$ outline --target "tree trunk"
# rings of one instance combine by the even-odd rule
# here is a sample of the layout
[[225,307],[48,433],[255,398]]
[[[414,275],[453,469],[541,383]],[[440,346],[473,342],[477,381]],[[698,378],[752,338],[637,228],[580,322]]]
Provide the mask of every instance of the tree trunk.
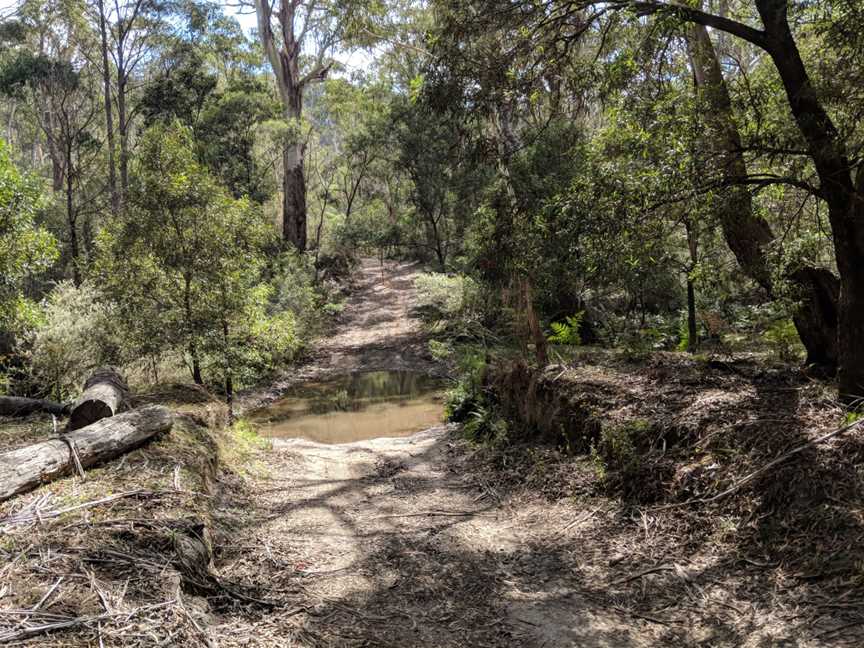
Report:
[[801,304],[792,318],[802,340],[807,340],[805,346],[807,353],[806,363],[833,375],[838,363],[838,305],[840,297],[840,282],[834,274],[823,268],[804,267],[793,273],[791,278],[800,286],[807,286],[805,290],[801,291]]
[[819,194],[827,203],[840,282],[838,309],[838,384],[840,397],[847,402],[859,402],[864,393],[864,268],[864,176],[859,172],[856,183],[853,178],[845,143],[824,107],[804,65],[787,20],[788,2],[779,0],[759,0],[756,4],[768,38],[767,49],[781,78],[793,116],[800,131],[808,143],[808,150],[820,181]]
[[[324,81],[333,62],[326,61],[326,55],[331,45],[327,43],[319,44],[319,49],[310,57],[316,62],[305,76],[300,76],[300,59],[306,52],[309,21],[314,19],[311,14],[317,11],[315,3],[302,3],[297,0],[281,0],[272,3],[261,0],[254,1],[258,26],[258,35],[275,77],[286,120],[299,124],[302,113],[304,88],[309,84]],[[307,232],[306,191],[304,171],[305,146],[299,141],[285,146],[283,153],[283,239],[300,251],[305,251],[307,246]],[[274,11],[277,17],[281,39],[277,40],[273,30]],[[299,24],[299,34],[294,31]]]
[[120,140],[120,202],[124,201],[128,191],[128,171],[129,149],[129,139],[126,102],[127,83],[124,69],[123,68],[122,45],[118,49],[118,75],[117,94],[118,116],[118,129]]
[[37,412],[44,412],[58,416],[64,416],[68,414],[70,407],[68,404],[64,404],[48,400],[36,399],[8,396],[0,396],[0,415],[5,416],[25,416]]
[[189,351],[192,365],[191,370],[193,380],[196,385],[203,385],[203,379],[200,364],[200,360],[198,356],[196,345],[195,345],[194,341],[189,343]]
[[[707,106],[706,119],[709,127],[706,139],[723,184],[728,186],[717,199],[714,208],[727,243],[744,273],[758,283],[771,298],[774,294],[774,288],[764,251],[775,239],[769,223],[754,213],[751,194],[746,187],[734,185],[747,177],[747,169],[742,150],[741,138],[734,120],[731,101],[717,56],[706,27],[700,24],[693,24],[688,31],[687,42],[695,84]],[[805,267],[789,276],[799,289],[803,303],[793,317],[800,338],[807,352],[807,364],[815,364],[828,374],[833,373],[838,364],[837,320],[829,315],[837,310],[837,301],[825,275],[831,273],[824,269]]]
[[695,288],[692,278],[688,274],[687,281],[687,296],[688,318],[688,329],[687,352],[694,353],[698,347],[698,340],[697,317],[696,309]]
[[106,20],[104,9],[104,0],[98,0],[99,19],[100,23],[101,51],[103,71],[103,85],[108,161],[108,183],[111,201],[111,208],[114,215],[118,215],[120,207],[120,199],[117,186],[115,155],[115,138],[112,108],[110,74]]
[[108,367],[96,370],[85,383],[83,392],[73,406],[67,428],[71,430],[76,430],[92,424],[101,419],[113,416],[126,407],[126,399],[128,395],[128,388],[124,379],[115,369]]
[[225,346],[225,376],[224,383],[226,399],[226,404],[228,412],[228,423],[233,425],[234,419],[234,410],[233,406],[234,400],[234,390],[232,369],[230,361],[229,348],[230,344],[229,327],[228,322],[223,320],[222,324],[223,330],[223,342]]
[[693,353],[698,349],[698,337],[696,303],[695,286],[692,277],[698,263],[698,239],[692,223],[689,218],[685,218],[684,221],[690,259],[690,265],[688,268],[686,280],[687,294],[688,322],[688,330],[687,351]]
[[75,432],[0,455],[0,502],[34,489],[43,484],[72,473],[76,467],[70,445],[74,447],[83,468],[112,459],[140,446],[155,436],[169,431],[173,423],[173,417],[169,410],[160,406],[149,406],[96,422]]
[[300,142],[286,145],[283,154],[284,173],[283,178],[283,239],[294,246],[297,250],[303,252],[307,247],[307,221],[305,176],[304,172],[303,146]]
[[67,144],[66,181],[66,204],[67,220],[73,280],[75,286],[80,288],[81,282],[81,278],[79,262],[80,251],[79,250],[79,242],[77,228],[77,216],[74,204],[74,196],[72,158],[72,142],[70,138]]
[[860,407],[864,396],[864,315],[864,254],[864,246],[858,248],[855,257],[858,263],[847,268],[841,285],[839,307],[839,347],[840,363],[838,375],[839,396],[845,401]]
[[195,339],[195,329],[193,325],[191,293],[191,283],[192,279],[191,274],[187,273],[184,277],[184,302],[185,324],[189,338],[188,345],[188,349],[192,365],[191,370],[193,381],[198,385],[202,385],[203,381],[201,372],[199,356]]

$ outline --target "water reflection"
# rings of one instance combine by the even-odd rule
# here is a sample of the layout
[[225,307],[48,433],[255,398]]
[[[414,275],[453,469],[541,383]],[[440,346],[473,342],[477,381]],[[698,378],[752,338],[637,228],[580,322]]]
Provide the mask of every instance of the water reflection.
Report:
[[442,382],[424,375],[412,372],[397,371],[393,372],[367,372],[350,374],[325,382],[305,383],[268,407],[253,413],[250,418],[265,436],[283,438],[303,438],[322,443],[347,443],[375,438],[406,436],[440,423],[444,412],[441,398]]

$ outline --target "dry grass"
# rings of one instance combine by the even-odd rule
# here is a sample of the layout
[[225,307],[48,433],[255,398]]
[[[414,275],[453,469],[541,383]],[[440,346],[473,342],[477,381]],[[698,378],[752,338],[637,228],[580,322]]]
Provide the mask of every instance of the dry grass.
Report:
[[[157,388],[136,398],[139,403],[160,402],[178,412],[171,433],[108,464],[87,471],[85,481],[76,476],[53,482],[0,505],[0,641],[43,646],[200,646],[209,644],[208,616],[218,607],[270,605],[255,588],[223,580],[213,568],[213,545],[228,532],[219,515],[224,490],[243,491],[242,470],[246,470],[260,442],[243,426],[225,429],[225,408],[197,387],[177,386]],[[34,416],[24,420],[0,420],[0,448],[7,449],[53,436],[51,417]]]

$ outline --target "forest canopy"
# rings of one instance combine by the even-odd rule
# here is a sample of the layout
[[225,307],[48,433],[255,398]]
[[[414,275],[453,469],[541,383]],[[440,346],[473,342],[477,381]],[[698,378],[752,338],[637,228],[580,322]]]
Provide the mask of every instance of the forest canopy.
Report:
[[864,172],[861,162],[862,8],[855,0],[660,1],[514,0],[353,2],[344,0],[257,0],[230,5],[201,1],[23,0],[5,11],[0,28],[0,109],[5,143],[0,154],[0,359],[6,392],[64,396],[92,367],[109,362],[132,367],[149,381],[180,372],[229,394],[297,355],[340,308],[340,285],[363,255],[417,259],[471,287],[454,324],[471,340],[501,335],[542,358],[561,339],[641,351],[706,349],[763,352],[808,366],[812,375],[837,379],[841,396],[853,402],[864,391]]

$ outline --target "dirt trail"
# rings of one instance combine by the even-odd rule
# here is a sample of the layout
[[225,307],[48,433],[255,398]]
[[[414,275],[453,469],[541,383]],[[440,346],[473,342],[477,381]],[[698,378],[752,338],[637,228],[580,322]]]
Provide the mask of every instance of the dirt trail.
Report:
[[[467,468],[465,448],[456,442],[445,425],[408,438],[379,440],[331,447],[300,440],[284,442],[264,457],[263,476],[254,478],[250,495],[227,501],[223,513],[237,530],[221,551],[217,566],[223,578],[261,585],[262,591],[286,604],[271,610],[226,611],[207,625],[216,646],[362,646],[425,647],[534,646],[629,647],[665,645],[777,645],[773,621],[735,616],[721,606],[735,606],[721,581],[692,593],[700,618],[682,623],[628,611],[617,594],[626,591],[636,596],[653,575],[640,576],[624,559],[634,542],[649,541],[649,527],[612,536],[607,528],[620,530],[621,513],[612,502],[597,501],[587,505],[503,496],[483,483]],[[336,370],[432,367],[422,356],[422,331],[410,311],[417,298],[412,283],[418,267],[396,264],[383,273],[377,264],[366,263],[359,288],[348,304],[342,329],[325,343],[316,361],[292,378],[318,376]]]
[[441,374],[442,368],[432,360],[428,351],[427,338],[418,319],[412,315],[417,305],[417,294],[413,283],[422,271],[420,264],[387,262],[382,266],[377,260],[365,259],[362,263],[351,294],[347,300],[336,331],[318,342],[311,359],[287,372],[285,376],[263,389],[254,389],[238,396],[237,410],[242,413],[279,398],[292,385],[298,382],[326,378],[331,375],[358,371],[401,370],[416,371],[431,374]]
[[[479,490],[454,464],[446,425],[406,438],[327,446],[301,440],[282,442],[266,457],[265,477],[257,481],[242,516],[247,526],[224,552],[220,565],[223,576],[249,582],[266,579],[266,589],[292,593],[297,605],[245,618],[226,616],[210,628],[220,646],[358,645],[373,646],[440,646],[642,645],[624,628],[579,610],[567,588],[552,591],[547,581],[552,558],[532,549],[532,525],[512,507]],[[364,263],[357,290],[348,302],[340,330],[324,342],[314,361],[276,387],[273,394],[295,380],[358,369],[437,369],[422,355],[426,347],[419,321],[411,315],[417,297],[413,283],[420,269],[412,264],[389,265],[385,271],[375,262]]]

